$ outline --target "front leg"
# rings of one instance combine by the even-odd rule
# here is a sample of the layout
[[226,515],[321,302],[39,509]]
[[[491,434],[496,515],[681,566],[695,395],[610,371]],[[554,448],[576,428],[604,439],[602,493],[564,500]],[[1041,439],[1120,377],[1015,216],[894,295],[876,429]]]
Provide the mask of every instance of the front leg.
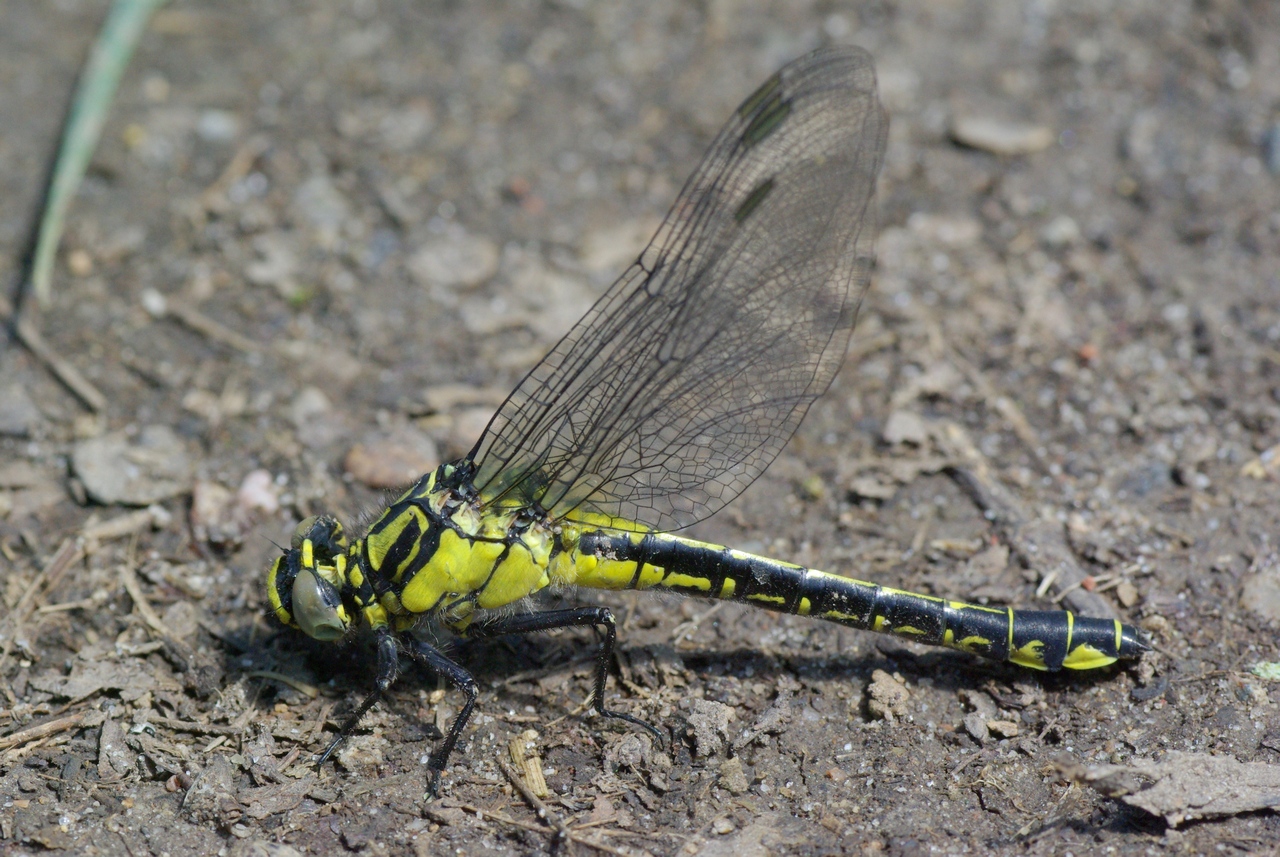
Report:
[[317,767],[322,766],[332,755],[341,743],[353,734],[363,716],[380,700],[395,682],[399,673],[398,647],[390,628],[384,625],[376,629],[377,671],[375,689],[368,694],[357,708],[344,722],[338,734],[316,760]]
[[510,634],[523,634],[569,627],[590,626],[603,632],[595,670],[592,704],[597,713],[604,717],[621,720],[648,730],[661,744],[663,737],[653,726],[630,714],[605,708],[604,703],[608,666],[612,658],[616,642],[616,623],[612,613],[607,607],[583,607],[535,613],[502,616],[477,620],[464,631],[465,635],[472,638],[494,637]]
[[466,669],[448,658],[436,648],[413,637],[407,632],[401,635],[401,640],[412,657],[445,678],[451,684],[464,692],[467,698],[466,702],[455,718],[442,743],[430,756],[428,762],[429,776],[428,791],[429,797],[435,797],[438,791],[441,775],[454,748],[473,711],[478,695],[478,687],[474,678]]

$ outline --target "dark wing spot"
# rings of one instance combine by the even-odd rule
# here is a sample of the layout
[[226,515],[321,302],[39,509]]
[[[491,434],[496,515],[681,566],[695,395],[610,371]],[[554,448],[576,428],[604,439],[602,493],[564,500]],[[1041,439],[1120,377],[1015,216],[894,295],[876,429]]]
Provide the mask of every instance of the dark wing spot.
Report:
[[792,108],[791,102],[782,98],[780,94],[774,94],[761,108],[744,130],[741,138],[744,145],[749,148],[758,144],[774,131],[790,113]]
[[743,223],[755,210],[774,187],[774,179],[770,177],[753,189],[735,211],[734,218],[736,222]]

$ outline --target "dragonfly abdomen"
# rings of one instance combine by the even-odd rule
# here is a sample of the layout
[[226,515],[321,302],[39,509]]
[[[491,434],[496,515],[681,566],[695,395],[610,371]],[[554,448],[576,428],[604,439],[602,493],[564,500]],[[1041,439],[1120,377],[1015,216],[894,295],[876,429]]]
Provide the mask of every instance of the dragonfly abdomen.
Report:
[[1114,620],[1080,617],[1066,611],[1027,611],[965,603],[885,587],[718,546],[664,534],[633,534],[596,531],[583,533],[577,541],[575,584],[608,589],[663,589],[688,595],[738,601],[780,612],[811,616],[854,628],[892,634],[926,644],[943,646],[1040,670],[1093,669],[1140,655],[1146,648],[1137,630]]

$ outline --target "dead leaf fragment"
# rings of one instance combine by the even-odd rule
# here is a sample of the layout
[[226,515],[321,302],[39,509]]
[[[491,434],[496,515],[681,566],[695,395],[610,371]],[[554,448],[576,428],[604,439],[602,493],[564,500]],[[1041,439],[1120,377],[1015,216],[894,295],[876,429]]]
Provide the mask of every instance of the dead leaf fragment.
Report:
[[1130,765],[1083,766],[1072,763],[1059,766],[1067,778],[1154,815],[1163,817],[1172,828],[1194,819],[1231,816],[1280,806],[1280,765],[1241,762],[1231,756],[1216,756],[1200,753],[1169,752],[1160,760],[1136,760]]

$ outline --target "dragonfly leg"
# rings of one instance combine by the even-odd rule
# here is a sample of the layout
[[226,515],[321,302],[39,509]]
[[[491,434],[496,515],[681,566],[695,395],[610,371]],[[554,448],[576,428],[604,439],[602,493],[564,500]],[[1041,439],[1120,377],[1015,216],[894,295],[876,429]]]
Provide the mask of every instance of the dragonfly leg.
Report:
[[431,755],[428,761],[429,778],[428,793],[433,798],[437,793],[441,775],[454,748],[474,709],[478,695],[478,686],[471,673],[447,657],[436,648],[405,633],[401,638],[409,654],[420,663],[430,668],[467,696],[465,704],[456,716],[443,741]]
[[635,716],[606,708],[604,702],[608,667],[616,645],[616,624],[612,611],[605,607],[584,607],[543,612],[503,616],[475,622],[465,633],[470,637],[493,637],[511,634],[523,634],[569,627],[591,626],[599,632],[603,629],[594,679],[592,707],[602,716],[624,721],[644,729],[651,734],[661,743],[664,739],[657,729]]
[[395,682],[399,673],[398,650],[396,641],[389,628],[383,627],[376,630],[377,670],[375,689],[368,694],[357,708],[344,722],[337,735],[316,760],[317,767],[322,766],[343,742],[354,732],[363,716],[376,704]]
[[[463,691],[467,697],[466,703],[455,719],[443,742],[430,756],[428,762],[429,775],[428,794],[436,797],[441,776],[448,759],[469,719],[478,697],[478,688],[472,675],[462,667],[450,660],[432,646],[416,639],[406,633],[400,639],[409,655],[445,677],[448,682]],[[383,627],[376,630],[377,676],[374,690],[369,693],[343,723],[338,734],[316,760],[317,767],[323,765],[343,742],[356,730],[361,719],[386,693],[395,682],[399,674],[399,649],[396,638],[388,627]]]

